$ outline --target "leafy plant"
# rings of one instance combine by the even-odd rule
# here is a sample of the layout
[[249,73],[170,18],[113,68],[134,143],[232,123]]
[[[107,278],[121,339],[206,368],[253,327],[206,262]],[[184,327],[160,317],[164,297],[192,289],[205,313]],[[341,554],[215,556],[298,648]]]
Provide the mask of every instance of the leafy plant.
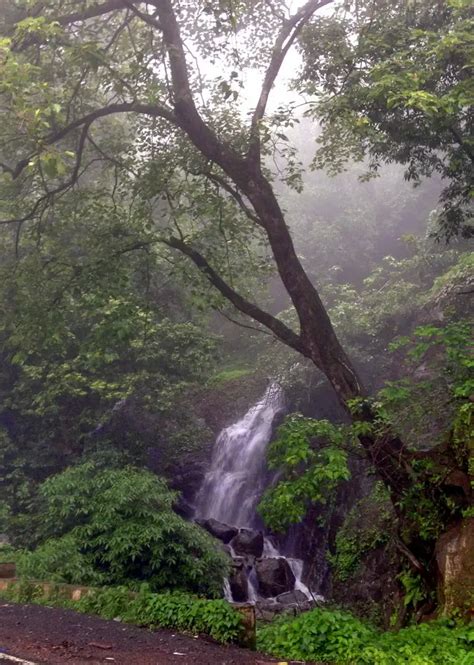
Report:
[[239,637],[242,626],[240,615],[224,600],[204,600],[179,592],[160,594],[150,593],[146,586],[142,586],[138,594],[131,597],[129,589],[123,588],[116,588],[101,590],[86,596],[78,602],[77,609],[84,612],[96,614],[110,619],[118,617],[127,622],[150,627],[157,626],[191,631],[195,633],[204,633],[221,642],[233,642]]
[[463,625],[447,621],[441,621],[403,629],[397,633],[391,632],[381,633],[348,614],[337,610],[328,610],[317,608],[294,619],[284,619],[262,628],[258,631],[257,644],[259,648],[280,658],[317,661],[351,665],[466,665],[472,662],[474,639],[472,630]]
[[215,597],[221,595],[222,583],[228,569],[227,556],[217,548],[214,539],[196,524],[188,523],[172,510],[177,495],[170,491],[163,480],[148,472],[131,467],[104,469],[90,460],[49,479],[42,486],[40,492],[44,502],[43,510],[42,543],[35,551],[23,554],[18,563],[20,574],[33,578],[83,584],[125,584],[134,588],[146,580],[154,591],[164,588],[187,590]]
[[274,530],[284,530],[289,524],[298,522],[303,518],[310,503],[318,501],[324,503],[341,480],[347,479],[350,475],[347,464],[347,452],[343,447],[350,428],[335,425],[325,420],[314,420],[297,414],[289,417],[279,429],[277,438],[270,446],[268,454],[269,467],[280,472],[277,483],[266,492],[259,506],[259,511],[267,524]]

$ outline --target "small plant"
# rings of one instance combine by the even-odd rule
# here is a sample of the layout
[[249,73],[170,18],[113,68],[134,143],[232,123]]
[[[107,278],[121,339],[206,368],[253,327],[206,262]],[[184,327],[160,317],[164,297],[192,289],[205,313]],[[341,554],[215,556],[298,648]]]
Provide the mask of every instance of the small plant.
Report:
[[406,607],[411,606],[416,607],[420,602],[426,598],[426,592],[423,581],[419,575],[416,575],[411,571],[404,570],[398,576],[405,592],[403,602]]
[[347,665],[470,665],[474,658],[474,631],[470,628],[452,621],[445,620],[402,629],[398,632],[389,632],[381,633],[348,614],[337,610],[333,611],[317,608],[292,620],[280,620],[258,631],[257,638],[258,648],[280,658],[300,660],[323,661],[330,664]]

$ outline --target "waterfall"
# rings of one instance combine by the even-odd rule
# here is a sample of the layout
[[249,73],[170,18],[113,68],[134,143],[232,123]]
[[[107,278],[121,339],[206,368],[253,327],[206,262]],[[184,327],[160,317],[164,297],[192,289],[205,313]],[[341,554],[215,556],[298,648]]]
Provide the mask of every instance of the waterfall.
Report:
[[274,383],[269,385],[262,399],[246,413],[241,420],[222,431],[217,438],[210,467],[196,501],[196,516],[210,518],[241,527],[251,527],[255,525],[256,515],[256,506],[265,487],[265,457],[266,449],[271,437],[273,423],[277,415],[285,411],[285,401],[283,391],[278,384]]
[[[256,507],[268,483],[265,461],[267,447],[271,439],[276,418],[285,412],[286,408],[283,390],[277,383],[271,383],[263,396],[239,421],[224,429],[216,439],[210,466],[196,499],[195,515],[206,528],[210,527],[208,520],[217,521],[221,527],[234,528],[235,534],[254,529],[258,526]],[[293,586],[289,589],[301,597],[314,600],[314,596],[302,581],[303,562],[297,559],[284,557],[270,539],[265,537],[259,553],[255,556],[237,556],[233,547],[234,539],[227,546],[232,557],[245,569],[247,601],[254,602],[260,600],[258,576],[259,561],[285,559],[285,567],[289,568]],[[225,598],[232,600],[231,585],[227,579],[224,586]],[[275,601],[266,594],[265,601]]]

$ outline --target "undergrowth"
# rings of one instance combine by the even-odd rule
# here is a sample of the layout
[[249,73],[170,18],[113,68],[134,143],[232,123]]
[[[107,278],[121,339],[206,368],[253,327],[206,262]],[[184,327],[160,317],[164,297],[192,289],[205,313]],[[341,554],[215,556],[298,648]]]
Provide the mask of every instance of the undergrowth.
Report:
[[474,661],[474,628],[446,620],[405,628],[397,632],[380,632],[347,613],[337,610],[328,610],[317,608],[294,619],[282,619],[260,629],[257,636],[257,648],[282,659],[321,661],[332,664],[345,665],[472,665]]

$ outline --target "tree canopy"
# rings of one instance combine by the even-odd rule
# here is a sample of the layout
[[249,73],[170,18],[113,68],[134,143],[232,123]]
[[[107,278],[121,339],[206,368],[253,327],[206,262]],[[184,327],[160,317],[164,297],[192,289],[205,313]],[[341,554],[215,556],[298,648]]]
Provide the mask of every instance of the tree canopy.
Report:
[[301,90],[317,97],[309,113],[320,119],[324,128],[315,162],[334,171],[341,169],[349,155],[358,158],[368,157],[369,175],[377,171],[384,162],[396,162],[405,165],[406,178],[417,183],[437,172],[445,182],[441,197],[442,208],[438,236],[472,235],[473,131],[473,104],[474,100],[472,31],[473,25],[471,3],[457,0],[445,2],[370,1],[345,2],[329,17],[317,17],[305,29],[300,43],[305,65],[298,85]]
[[[16,317],[4,324],[4,353],[13,376],[19,366],[28,392],[41,388],[34,404],[40,414],[68,412],[67,397],[116,401],[150,380],[150,371],[161,378],[159,394],[165,401],[173,390],[206,367],[212,347],[186,316],[190,300],[194,311],[209,305],[228,313],[229,304],[244,317],[245,324],[269,334],[312,363],[328,379],[346,415],[354,420],[357,440],[389,491],[399,516],[413,487],[424,500],[440,487],[437,467],[431,465],[421,483],[415,483],[417,457],[369,395],[355,363],[336,333],[325,302],[343,301],[332,276],[322,280],[317,271],[306,269],[291,232],[281,190],[301,191],[303,179],[299,155],[288,137],[298,120],[298,102],[323,124],[315,165],[341,172],[348,157],[367,158],[369,171],[376,172],[381,162],[400,162],[414,182],[436,173],[443,177],[443,235],[467,234],[472,171],[471,107],[469,9],[463,0],[440,1],[438,13],[427,3],[372,1],[350,3],[310,0],[293,9],[279,0],[189,0],[3,1],[0,49],[0,163],[2,259],[8,278],[2,306]],[[270,98],[289,52],[299,42],[304,66],[293,86],[302,99],[272,105]],[[276,272],[293,309],[288,316],[276,313],[262,297],[261,284]],[[407,539],[429,568],[433,559],[433,537],[419,540],[412,530]],[[165,308],[160,293],[187,283],[176,311]],[[457,455],[450,440],[447,456],[466,475],[466,454]],[[444,518],[460,515],[467,497],[463,497]],[[40,292],[28,280],[33,272],[44,287]],[[164,283],[150,282],[150,265]],[[260,80],[256,96],[250,81]],[[46,358],[40,358],[39,347],[49,350]],[[380,306],[379,289],[372,298]],[[334,479],[346,476],[336,469]]]

